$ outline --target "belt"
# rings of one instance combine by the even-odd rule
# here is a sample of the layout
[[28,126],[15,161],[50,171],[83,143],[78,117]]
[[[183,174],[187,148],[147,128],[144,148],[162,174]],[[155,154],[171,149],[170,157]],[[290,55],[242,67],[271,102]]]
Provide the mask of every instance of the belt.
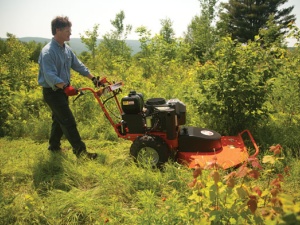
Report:
[[43,90],[47,91],[50,92],[48,91],[57,92],[63,92],[63,90],[59,88],[55,90],[54,90],[50,87],[43,87]]

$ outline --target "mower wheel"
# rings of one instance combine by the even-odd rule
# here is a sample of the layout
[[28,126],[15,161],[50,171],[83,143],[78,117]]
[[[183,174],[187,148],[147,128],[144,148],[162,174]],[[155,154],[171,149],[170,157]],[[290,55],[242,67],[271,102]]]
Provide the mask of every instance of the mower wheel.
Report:
[[170,156],[170,151],[166,143],[160,138],[155,136],[151,136],[145,135],[146,136],[139,137],[134,140],[130,148],[130,152],[131,156],[133,156],[136,162],[141,165],[149,164],[153,167],[156,167],[161,168],[163,164],[167,162]]

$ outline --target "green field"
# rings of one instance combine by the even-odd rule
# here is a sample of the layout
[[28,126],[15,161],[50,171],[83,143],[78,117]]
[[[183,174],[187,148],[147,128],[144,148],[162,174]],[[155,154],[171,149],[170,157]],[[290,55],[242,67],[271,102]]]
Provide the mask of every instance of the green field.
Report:
[[[94,161],[79,160],[73,155],[68,142],[63,141],[63,153],[50,153],[47,149],[47,141],[35,141],[28,139],[11,140],[3,137],[0,141],[1,156],[0,161],[0,218],[1,224],[167,224],[296,224],[299,220],[299,195],[297,191],[300,187],[299,176],[299,160],[291,158],[287,159],[272,158],[276,160],[274,164],[267,163],[263,164],[263,169],[247,166],[248,172],[244,174],[243,170],[229,171],[223,171],[212,168],[204,171],[197,177],[197,170],[193,171],[175,162],[167,163],[163,171],[154,170],[148,165],[139,166],[135,165],[129,155],[130,142],[120,140],[115,142],[90,140],[85,141],[89,150],[99,153],[99,158]],[[251,176],[251,171],[259,171],[259,177]]]

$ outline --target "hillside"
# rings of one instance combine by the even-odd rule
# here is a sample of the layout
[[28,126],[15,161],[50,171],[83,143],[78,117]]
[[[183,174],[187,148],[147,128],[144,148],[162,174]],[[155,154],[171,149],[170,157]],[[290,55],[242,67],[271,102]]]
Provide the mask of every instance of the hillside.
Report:
[[[69,44],[77,55],[84,51],[87,51],[87,49],[83,43],[82,43],[80,38],[71,38],[71,41],[70,39]],[[47,38],[33,37],[24,37],[18,39],[23,42],[27,42],[34,41],[40,43],[47,43],[51,40]],[[137,40],[126,40],[126,43],[131,47],[132,51],[132,55],[133,55],[140,51],[140,42]],[[98,45],[101,41],[101,39],[98,39]]]

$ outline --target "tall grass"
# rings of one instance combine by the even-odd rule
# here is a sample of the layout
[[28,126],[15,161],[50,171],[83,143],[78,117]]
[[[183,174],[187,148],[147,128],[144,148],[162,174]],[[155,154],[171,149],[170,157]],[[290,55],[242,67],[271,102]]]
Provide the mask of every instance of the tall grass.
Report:
[[180,206],[176,204],[178,196],[189,191],[186,184],[190,178],[190,172],[187,168],[170,165],[166,165],[166,172],[152,170],[150,166],[141,168],[135,165],[129,155],[129,143],[125,141],[115,142],[101,142],[93,140],[87,142],[90,151],[99,152],[99,158],[95,161],[82,161],[75,158],[67,142],[63,143],[64,149],[63,153],[52,153],[47,150],[47,144],[25,139],[15,140],[1,139],[1,184],[0,195],[1,199],[0,220],[4,224],[102,224],[109,221],[110,224],[136,224],[137,220],[140,225],[147,221],[159,221],[162,216],[169,217],[162,212],[158,215],[151,210],[157,209],[157,205],[164,202],[160,199],[175,195],[170,203],[172,208]]
[[[211,207],[203,208],[204,204],[212,204],[208,198],[206,203],[202,203],[195,200],[196,190],[187,186],[193,179],[193,171],[174,162],[167,163],[163,171],[152,169],[150,165],[137,166],[129,156],[129,148],[131,143],[123,140],[109,141],[87,140],[86,143],[90,151],[99,153],[99,158],[94,161],[85,161],[76,159],[71,150],[68,143],[63,141],[63,153],[52,153],[47,150],[46,140],[37,142],[30,139],[11,140],[3,138],[0,142],[1,157],[0,162],[0,220],[3,225],[12,224],[132,224],[225,224],[221,222],[206,219]],[[294,159],[289,162],[291,176],[287,178],[285,188],[292,195],[294,194],[288,189],[299,190],[299,160]],[[207,187],[203,189],[203,193],[210,193],[210,172],[203,172],[201,183],[207,182]],[[205,208],[207,214],[202,214]],[[249,218],[253,217],[249,211]],[[227,175],[224,170],[223,175]],[[226,211],[228,216],[230,211]]]

